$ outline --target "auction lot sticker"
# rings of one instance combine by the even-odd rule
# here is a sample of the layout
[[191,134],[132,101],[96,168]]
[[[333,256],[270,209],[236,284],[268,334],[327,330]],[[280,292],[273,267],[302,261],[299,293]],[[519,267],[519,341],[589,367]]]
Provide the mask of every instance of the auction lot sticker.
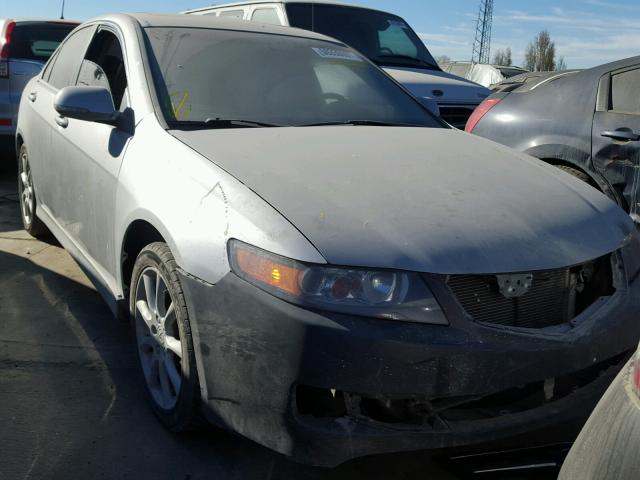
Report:
[[313,47],[312,49],[317,53],[320,57],[330,59],[345,60],[358,61],[362,62],[363,60],[360,56],[353,52],[346,50]]

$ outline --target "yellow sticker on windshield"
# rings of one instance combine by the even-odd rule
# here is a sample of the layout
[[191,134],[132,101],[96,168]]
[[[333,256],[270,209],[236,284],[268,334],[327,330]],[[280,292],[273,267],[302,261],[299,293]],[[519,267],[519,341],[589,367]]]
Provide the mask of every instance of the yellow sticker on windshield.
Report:
[[189,92],[183,92],[185,93],[175,92],[170,94],[172,106],[174,117],[178,120],[183,120],[187,119],[190,114],[191,110],[191,105],[186,103],[189,97]]

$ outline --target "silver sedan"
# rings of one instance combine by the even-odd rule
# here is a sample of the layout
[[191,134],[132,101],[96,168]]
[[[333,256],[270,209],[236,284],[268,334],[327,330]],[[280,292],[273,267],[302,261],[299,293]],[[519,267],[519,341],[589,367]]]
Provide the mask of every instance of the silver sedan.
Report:
[[581,406],[592,405],[640,335],[637,236],[630,218],[605,196],[580,181],[533,158],[451,128],[365,57],[338,41],[306,31],[203,16],[121,15],[97,18],[80,25],[57,50],[40,75],[28,83],[20,107],[17,137],[22,215],[25,228],[34,236],[51,232],[87,272],[115,314],[131,319],[141,370],[154,412],[169,429],[182,432],[206,419],[306,463],[333,465],[354,457],[376,453],[471,444],[525,434],[577,416]]

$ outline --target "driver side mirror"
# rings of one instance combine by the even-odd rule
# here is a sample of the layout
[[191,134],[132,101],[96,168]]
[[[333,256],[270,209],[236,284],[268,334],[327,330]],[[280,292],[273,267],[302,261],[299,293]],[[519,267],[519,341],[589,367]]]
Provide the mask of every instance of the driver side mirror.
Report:
[[429,97],[419,97],[418,99],[423,106],[433,114],[437,117],[440,117],[440,112],[438,103],[433,99]]
[[62,89],[57,93],[54,99],[54,108],[61,116],[86,121],[118,126],[121,117],[121,113],[115,109],[111,94],[108,89],[101,87],[75,86],[70,86]]

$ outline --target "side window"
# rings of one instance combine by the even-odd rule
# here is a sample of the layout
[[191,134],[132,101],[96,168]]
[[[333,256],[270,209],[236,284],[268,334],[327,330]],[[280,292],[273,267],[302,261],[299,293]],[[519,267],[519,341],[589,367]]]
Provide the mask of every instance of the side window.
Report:
[[48,82],[49,78],[52,68],[56,60],[57,56],[55,52],[43,71],[41,78]]
[[410,39],[407,33],[408,25],[401,20],[389,20],[388,28],[378,31],[378,40],[381,53],[386,53],[404,55],[414,57],[418,55],[418,51],[417,48]]
[[251,20],[254,21],[268,24],[281,25],[281,22],[276,9],[271,7],[269,8],[261,8],[254,10]]
[[121,46],[117,37],[111,31],[103,30],[96,34],[81,65],[77,83],[78,85],[102,87],[107,88],[111,93],[115,108],[121,109],[127,86],[126,70]]
[[636,69],[612,75],[611,88],[611,110],[619,112],[628,113],[640,115],[640,69]]
[[56,57],[51,64],[48,82],[56,88],[60,89],[69,86],[75,85],[80,65],[82,60],[82,56],[86,50],[88,44],[96,27],[88,27],[77,31],[70,36],[56,53]]
[[235,9],[237,10],[228,10],[220,12],[219,16],[222,17],[232,18],[243,19],[244,15],[244,10],[240,9]]

